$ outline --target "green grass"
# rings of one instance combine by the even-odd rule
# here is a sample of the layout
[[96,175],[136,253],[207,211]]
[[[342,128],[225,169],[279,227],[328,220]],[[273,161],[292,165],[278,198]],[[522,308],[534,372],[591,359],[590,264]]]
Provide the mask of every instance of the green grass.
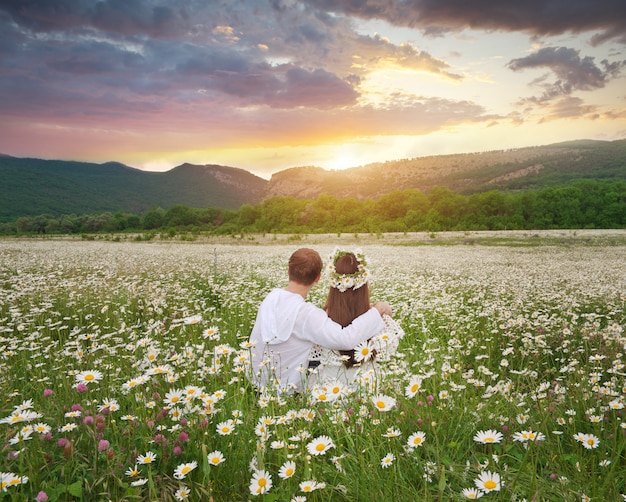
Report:
[[[5,500],[34,500],[41,491],[51,500],[175,500],[176,491],[186,486],[193,501],[286,500],[305,495],[307,501],[464,500],[463,490],[474,487],[481,470],[499,474],[501,489],[486,494],[482,500],[595,500],[620,500],[626,492],[626,430],[624,418],[625,368],[624,265],[615,246],[542,246],[527,249],[508,246],[406,247],[375,245],[364,247],[374,274],[372,296],[389,300],[406,333],[397,356],[377,369],[376,392],[397,399],[391,411],[377,412],[371,401],[373,392],[364,386],[340,401],[318,403],[310,395],[258,397],[246,380],[246,342],[260,301],[270,289],[284,284],[285,264],[294,243],[259,246],[186,243],[28,242],[4,241],[0,255],[0,387],[5,398],[0,406],[1,471],[19,478],[0,495]],[[255,469],[269,473],[272,485],[267,494],[254,497],[249,489]],[[322,455],[310,455],[307,444],[327,435],[335,446]],[[479,431],[500,431],[502,441],[485,445],[472,439]],[[77,389],[77,372],[99,370],[103,377]],[[137,476],[126,476],[140,454],[156,453],[156,462],[137,466]],[[542,441],[522,443],[513,436],[526,430],[544,435]],[[574,438],[578,433],[593,434],[600,443],[589,450]],[[421,377],[421,390],[409,398],[404,392],[411,376]],[[166,404],[172,391],[188,391],[188,404]],[[198,465],[183,479],[175,479],[176,467],[195,461]],[[422,447],[408,448],[408,437],[419,430],[426,435]],[[288,461],[296,462],[294,477],[282,480],[278,471]],[[310,300],[321,305],[327,288],[314,288]],[[207,453],[221,451],[226,461],[210,466]],[[302,492],[300,483],[315,480],[319,485],[313,492]],[[14,418],[29,410],[41,415],[24,422]],[[230,420],[231,434],[221,435],[216,426]],[[48,434],[28,431],[39,423],[51,427]],[[384,469],[380,461],[390,453],[396,458]],[[72,423],[74,430],[59,430]]]

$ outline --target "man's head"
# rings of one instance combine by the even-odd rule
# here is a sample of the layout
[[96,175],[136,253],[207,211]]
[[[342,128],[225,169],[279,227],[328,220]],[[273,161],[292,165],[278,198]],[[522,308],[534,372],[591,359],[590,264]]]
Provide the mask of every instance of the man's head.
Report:
[[323,265],[322,260],[318,252],[314,250],[306,248],[301,248],[294,252],[289,259],[289,268],[288,272],[290,280],[306,286],[312,285],[320,276]]

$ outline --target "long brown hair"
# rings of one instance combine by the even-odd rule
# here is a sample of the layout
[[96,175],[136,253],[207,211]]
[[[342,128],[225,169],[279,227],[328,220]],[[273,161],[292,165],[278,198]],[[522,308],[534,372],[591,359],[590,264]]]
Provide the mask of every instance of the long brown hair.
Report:
[[[367,283],[357,289],[349,288],[342,292],[336,288],[330,287],[325,308],[328,315],[331,319],[344,327],[350,325],[355,318],[368,311],[370,307],[370,297]],[[356,257],[352,252],[341,256],[335,261],[335,269],[338,274],[353,274],[357,272],[359,263]],[[354,350],[341,350],[341,354],[349,357],[345,364],[348,368],[354,365],[356,362],[354,358]]]

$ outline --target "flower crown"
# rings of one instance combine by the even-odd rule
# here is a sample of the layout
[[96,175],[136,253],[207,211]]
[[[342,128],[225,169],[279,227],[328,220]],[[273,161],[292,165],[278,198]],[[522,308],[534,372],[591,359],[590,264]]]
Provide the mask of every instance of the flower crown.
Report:
[[[329,263],[327,267],[327,271],[331,287],[343,292],[350,288],[355,290],[367,283],[370,275],[365,257],[361,250],[349,251],[345,251],[335,248],[329,259]],[[353,253],[358,263],[358,268],[355,273],[347,274],[341,274],[336,271],[336,263],[339,258]]]

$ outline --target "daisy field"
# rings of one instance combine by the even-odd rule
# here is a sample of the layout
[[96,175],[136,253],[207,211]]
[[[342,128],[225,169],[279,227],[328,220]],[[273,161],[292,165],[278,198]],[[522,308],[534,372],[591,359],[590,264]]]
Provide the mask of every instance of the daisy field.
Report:
[[[100,240],[0,240],[0,426],[0,500],[113,500],[270,501],[491,500],[620,501],[626,493],[626,334],[626,252],[621,242],[518,245],[514,243],[435,245],[386,244],[384,239],[363,241],[357,236],[335,236],[325,240],[269,243],[115,242]],[[369,259],[372,299],[388,300],[406,333],[395,355],[361,376],[354,389],[338,383],[293,396],[279,395],[271,387],[257,392],[249,385],[249,335],[259,304],[271,289],[286,285],[286,260],[297,247],[315,247],[324,258],[336,246],[362,249]],[[323,281],[310,292],[309,301],[322,306],[329,286]]]

